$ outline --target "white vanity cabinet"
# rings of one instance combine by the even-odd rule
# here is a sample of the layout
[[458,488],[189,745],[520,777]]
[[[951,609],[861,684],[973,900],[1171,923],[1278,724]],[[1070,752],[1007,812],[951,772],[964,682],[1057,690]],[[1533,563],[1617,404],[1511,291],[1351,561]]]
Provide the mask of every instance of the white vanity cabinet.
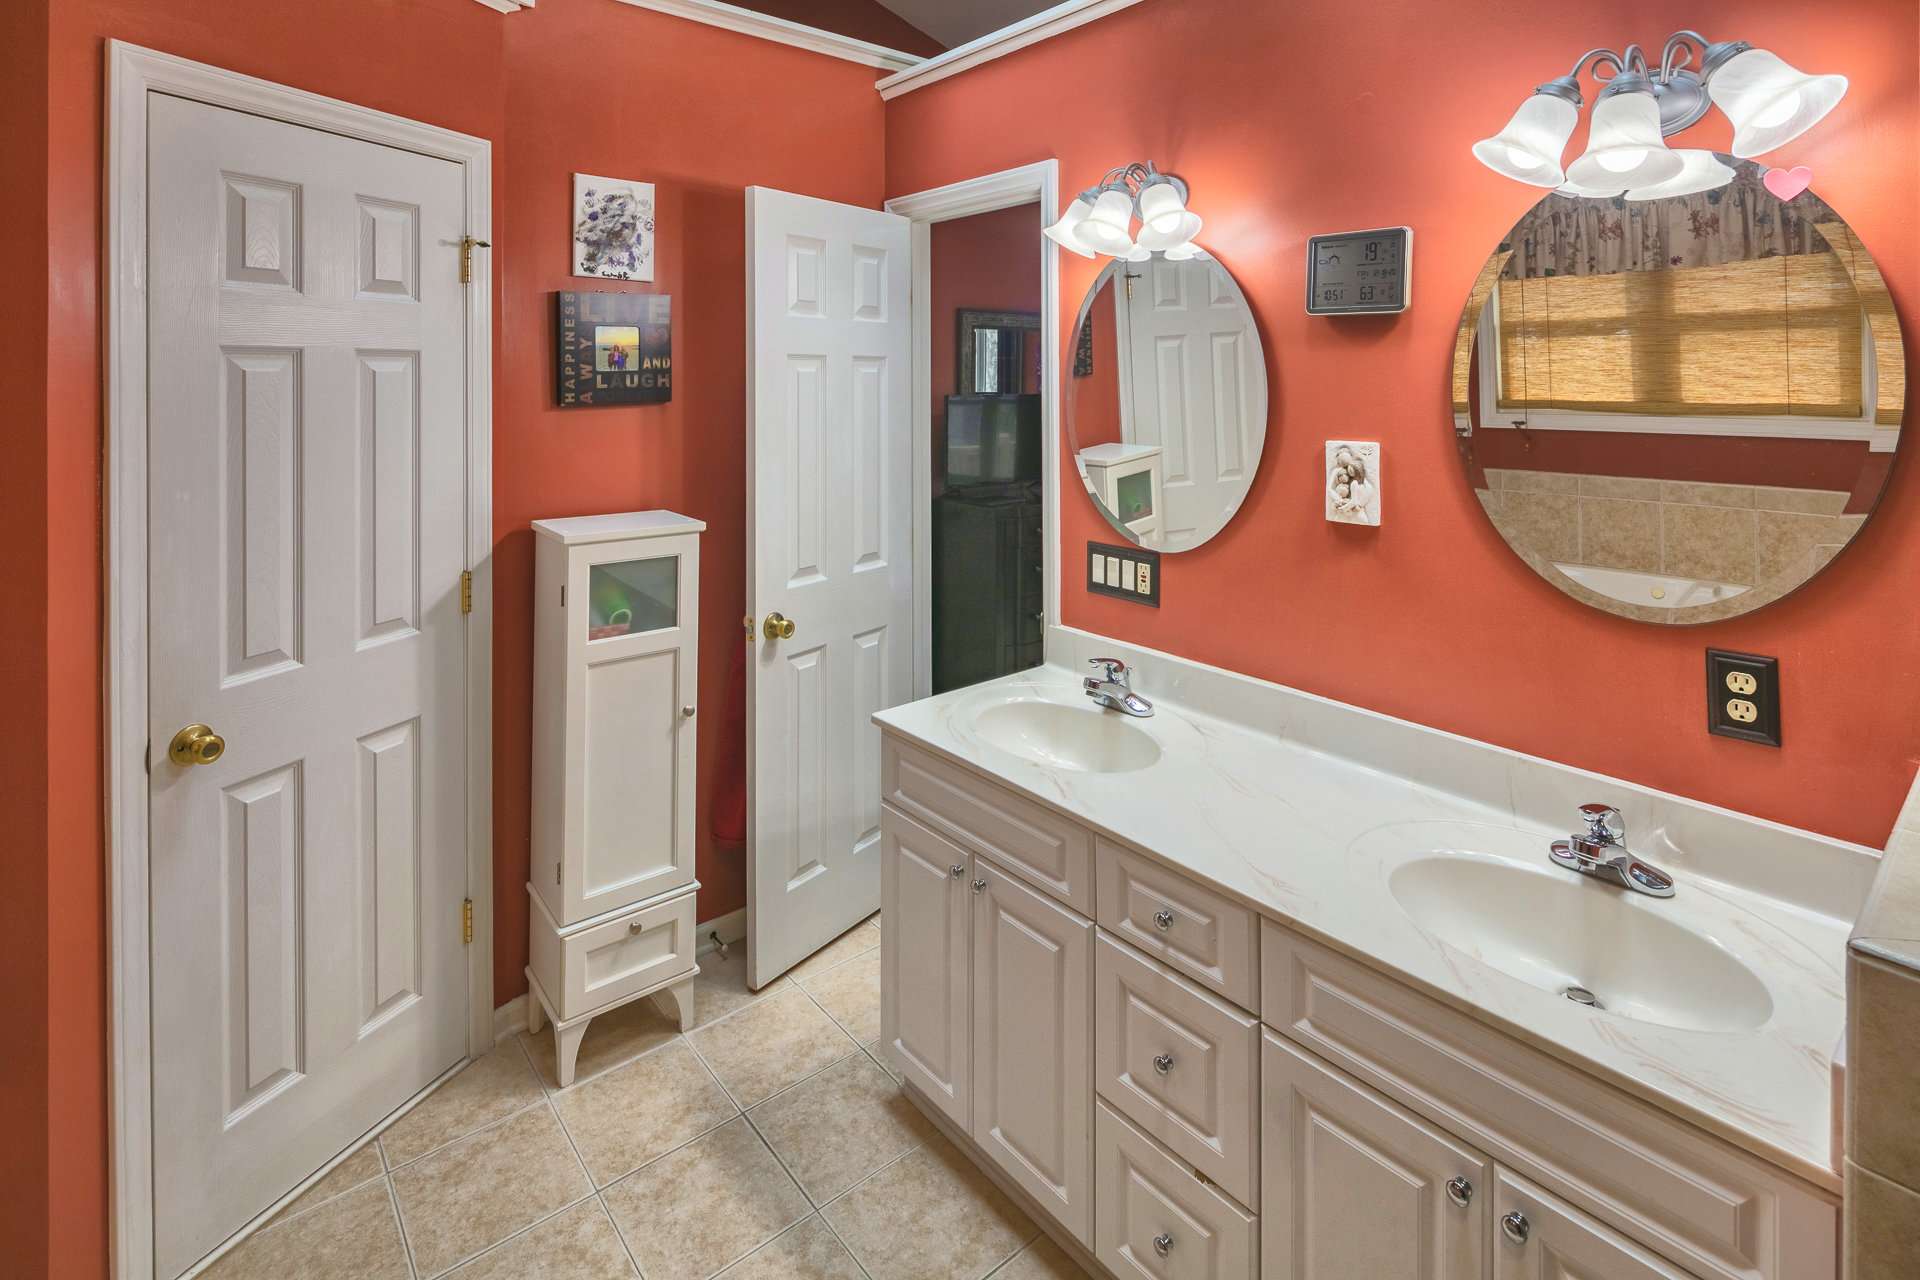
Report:
[[554,1020],[558,1081],[570,1084],[581,1037],[594,1015],[650,995],[674,1006],[684,1027],[690,1019],[696,923],[694,851],[698,543],[704,523],[671,512],[651,511],[535,522],[533,749],[529,1027]]
[[1837,1200],[1761,1159],[1345,954],[1261,915],[1211,882],[1098,833],[1053,807],[891,730],[883,735],[883,1048],[913,1097],[1088,1266],[1123,1280],[1829,1280],[1837,1273]]

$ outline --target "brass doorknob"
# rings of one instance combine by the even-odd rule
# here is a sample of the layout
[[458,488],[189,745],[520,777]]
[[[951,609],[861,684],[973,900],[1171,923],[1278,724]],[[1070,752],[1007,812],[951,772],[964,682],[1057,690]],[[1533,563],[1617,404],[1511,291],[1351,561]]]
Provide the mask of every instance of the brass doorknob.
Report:
[[212,764],[224,754],[225,740],[207,724],[196,723],[185,726],[174,735],[169,747],[169,757],[174,763],[185,766]]
[[790,639],[794,636],[796,628],[795,623],[778,612],[770,612],[763,622],[763,634],[769,640]]

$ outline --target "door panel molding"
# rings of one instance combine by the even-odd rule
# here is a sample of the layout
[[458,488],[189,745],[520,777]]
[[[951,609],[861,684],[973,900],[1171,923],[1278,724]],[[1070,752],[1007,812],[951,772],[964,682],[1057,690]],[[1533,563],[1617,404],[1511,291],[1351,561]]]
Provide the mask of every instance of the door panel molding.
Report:
[[[118,41],[108,42],[106,282],[107,357],[106,536],[108,557],[105,698],[107,749],[106,821],[109,870],[112,1270],[115,1280],[153,1280],[154,1266],[148,787],[147,409],[148,361],[148,116],[150,95],[163,94],[450,161],[463,169],[466,235],[491,239],[490,142]],[[464,551],[472,582],[472,610],[465,629],[467,744],[465,768],[468,892],[473,904],[474,940],[467,957],[469,1053],[482,1053],[492,1044],[491,587],[491,261],[483,252],[474,256],[473,279],[464,299],[466,433]],[[263,1219],[325,1175],[324,1168],[261,1214]]]

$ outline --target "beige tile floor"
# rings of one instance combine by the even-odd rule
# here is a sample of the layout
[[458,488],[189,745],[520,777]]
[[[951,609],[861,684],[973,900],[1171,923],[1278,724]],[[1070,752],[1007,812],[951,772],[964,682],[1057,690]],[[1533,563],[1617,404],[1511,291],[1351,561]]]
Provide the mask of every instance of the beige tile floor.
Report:
[[704,959],[697,983],[697,1027],[683,1036],[645,1000],[592,1023],[580,1051],[575,1085],[554,1087],[552,1029],[499,1044],[353,1156],[205,1274],[215,1280],[438,1280],[708,1280],[1085,1280],[1082,1272],[916,1111],[879,1059],[879,926],[876,918],[847,933],[757,994],[744,983],[744,946]]

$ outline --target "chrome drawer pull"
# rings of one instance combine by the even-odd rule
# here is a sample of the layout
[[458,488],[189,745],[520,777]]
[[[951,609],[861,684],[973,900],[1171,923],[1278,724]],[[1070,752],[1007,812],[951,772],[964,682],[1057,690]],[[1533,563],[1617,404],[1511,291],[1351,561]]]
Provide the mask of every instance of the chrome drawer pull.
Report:
[[1174,913],[1169,909],[1163,908],[1155,913],[1153,919],[1157,928],[1163,932],[1170,930],[1174,921]]
[[1456,1176],[1448,1180],[1445,1186],[1446,1193],[1455,1206],[1466,1207],[1470,1203],[1474,1189],[1472,1183],[1465,1178]]
[[1169,1074],[1174,1064],[1174,1057],[1170,1054],[1163,1054],[1153,1057],[1153,1067],[1158,1074],[1165,1076]]
[[1516,1244],[1524,1244],[1528,1239],[1530,1228],[1527,1218],[1521,1212],[1513,1211],[1503,1216],[1501,1220],[1502,1229],[1509,1240]]
[[1164,1257],[1169,1254],[1173,1245],[1173,1239],[1169,1233],[1162,1233],[1155,1236],[1152,1241],[1153,1247],[1158,1255]]
[[965,874],[965,866],[962,864],[955,864],[950,867],[950,874],[953,878],[958,879],[963,878]]
[[976,894],[980,894],[984,892],[987,887],[987,881],[984,879],[977,879],[972,882],[972,891]]
[[629,934],[638,934],[643,931],[644,927],[643,923],[637,920],[629,923]]

